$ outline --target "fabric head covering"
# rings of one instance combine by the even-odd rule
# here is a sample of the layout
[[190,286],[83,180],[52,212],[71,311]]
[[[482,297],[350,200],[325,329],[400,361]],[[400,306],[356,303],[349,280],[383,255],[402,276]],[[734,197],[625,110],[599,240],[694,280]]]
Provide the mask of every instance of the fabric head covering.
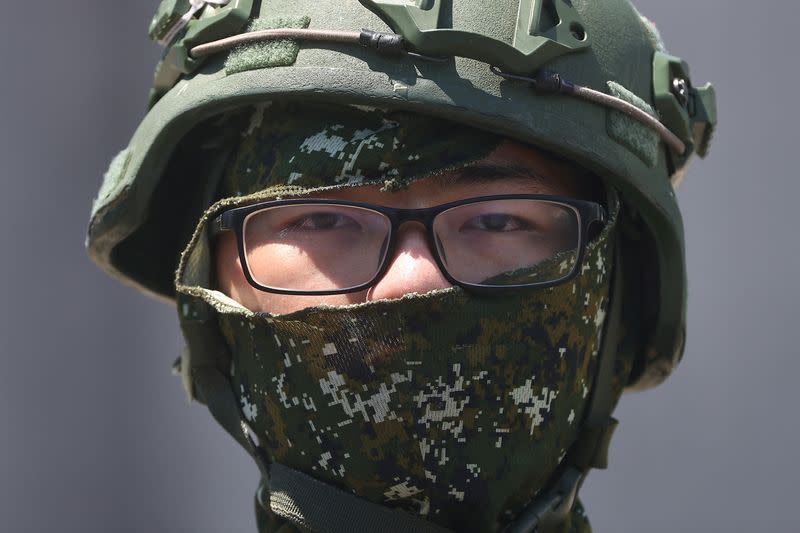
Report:
[[388,192],[407,186],[413,180],[439,173],[484,158],[505,140],[500,136],[434,118],[402,111],[388,111],[372,108],[291,102],[258,107],[250,118],[238,147],[229,163],[218,193],[220,198],[248,195],[271,188],[314,190],[322,187],[333,188],[362,185],[378,185]]
[[[419,179],[481,159],[504,141],[502,137],[402,112],[320,106],[318,114],[301,113],[295,104],[259,108],[230,162],[218,192],[224,198],[208,209],[184,255],[177,277],[179,294],[205,302],[214,309],[231,356],[230,380],[244,419],[256,436],[269,459],[375,503],[398,509],[454,530],[497,531],[515,517],[546,485],[575,440],[592,387],[608,301],[616,211],[599,237],[589,245],[580,274],[573,281],[547,289],[478,296],[456,287],[401,298],[346,306],[316,306],[285,315],[252,312],[214,289],[210,268],[210,248],[205,235],[208,221],[226,207],[257,199],[375,183],[390,191]],[[259,500],[268,517],[259,520],[267,530],[280,521],[265,481]],[[542,263],[542,269],[564,268],[553,260]]]

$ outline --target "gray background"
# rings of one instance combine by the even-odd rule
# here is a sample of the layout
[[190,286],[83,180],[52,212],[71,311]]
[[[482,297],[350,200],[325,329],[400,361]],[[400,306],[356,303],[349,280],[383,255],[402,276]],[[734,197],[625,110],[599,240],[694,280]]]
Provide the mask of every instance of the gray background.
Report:
[[[252,500],[257,470],[200,406],[189,406],[169,368],[181,345],[172,308],[122,287],[97,271],[83,254],[83,240],[90,203],[110,157],[125,145],[141,115],[158,49],[144,38],[156,1],[129,2],[31,2],[0,20],[0,145],[2,240],[0,330],[0,531],[254,531]],[[686,218],[690,282],[689,339],[684,362],[669,382],[655,391],[625,396],[617,414],[622,423],[611,451],[611,470],[592,474],[582,493],[596,532],[800,530],[796,504],[797,453],[800,444],[795,389],[800,369],[797,320],[800,255],[796,206],[800,200],[800,180],[796,173],[798,59],[794,54],[800,3],[779,2],[780,9],[732,0],[639,0],[640,10],[657,21],[671,52],[689,60],[696,83],[711,80],[717,85],[721,120],[709,160],[696,163],[679,194]]]

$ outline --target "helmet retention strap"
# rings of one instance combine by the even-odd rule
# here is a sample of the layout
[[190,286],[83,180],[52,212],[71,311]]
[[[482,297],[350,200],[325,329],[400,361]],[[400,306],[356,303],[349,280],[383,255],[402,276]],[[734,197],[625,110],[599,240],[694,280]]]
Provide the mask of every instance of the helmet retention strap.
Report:
[[187,347],[182,354],[180,364],[190,398],[206,405],[214,418],[251,456],[256,463],[263,477],[267,477],[268,461],[263,451],[253,439],[252,433],[242,415],[224,366],[230,367],[230,356],[216,324],[210,324],[214,316],[207,303],[178,294],[179,307],[186,309],[191,308],[191,312],[185,313],[181,318],[181,328],[187,343]]
[[320,481],[299,471],[277,463],[271,463],[269,469],[269,501],[262,501],[264,491],[259,491],[259,505],[292,524],[299,526],[303,531],[331,533],[349,533],[354,531],[390,533],[402,533],[410,531],[422,533],[448,533],[449,530],[428,521],[399,510],[394,510],[369,501]]
[[623,295],[622,253],[618,244],[615,248],[615,260],[609,310],[598,361],[598,368],[584,423],[576,441],[571,448],[552,486],[540,495],[505,529],[505,533],[554,533],[562,530],[564,521],[569,517],[576,500],[578,491],[591,468],[605,469],[608,463],[607,456],[611,438],[618,423],[611,415],[615,405],[614,395],[612,389],[615,362],[622,340],[620,323]]

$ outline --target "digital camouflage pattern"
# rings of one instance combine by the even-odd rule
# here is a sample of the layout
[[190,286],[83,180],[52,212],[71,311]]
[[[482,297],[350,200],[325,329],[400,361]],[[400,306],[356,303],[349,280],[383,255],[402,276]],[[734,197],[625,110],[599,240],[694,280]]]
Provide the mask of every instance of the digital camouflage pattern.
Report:
[[389,191],[405,187],[411,180],[445,171],[484,158],[503,141],[503,137],[464,126],[455,127],[447,121],[412,113],[354,106],[341,106],[293,102],[259,106],[245,122],[243,135],[224,176],[218,194],[220,198],[245,196],[275,185],[307,188],[336,187],[376,184]]
[[[374,109],[328,108],[311,118],[297,112],[293,103],[256,109],[219,187],[220,200],[203,217],[178,272],[178,292],[213,305],[232,358],[230,380],[242,414],[271,461],[293,468],[378,504],[398,508],[454,530],[497,531],[517,515],[546,484],[576,438],[590,393],[608,300],[615,215],[598,238],[588,246],[580,274],[571,282],[547,289],[480,297],[456,288],[342,307],[318,306],[281,316],[250,312],[201,281],[199,264],[211,262],[204,227],[222,209],[257,199],[386,182],[391,191],[443,169],[466,165],[489,154],[504,138],[460,128],[438,147],[418,132],[443,127],[424,117]],[[260,531],[291,531],[281,518],[261,509]],[[577,507],[564,531],[588,532],[588,522]],[[537,267],[548,272],[569,269],[569,258],[558,257]]]
[[494,531],[517,514],[546,483],[575,439],[590,390],[607,305],[611,247],[608,226],[599,239],[589,246],[581,274],[573,281],[547,290],[518,291],[512,295],[477,297],[457,288],[343,307],[319,306],[278,317],[220,305],[218,319],[233,358],[231,380],[245,418],[271,459],[383,505],[400,508],[455,530]]

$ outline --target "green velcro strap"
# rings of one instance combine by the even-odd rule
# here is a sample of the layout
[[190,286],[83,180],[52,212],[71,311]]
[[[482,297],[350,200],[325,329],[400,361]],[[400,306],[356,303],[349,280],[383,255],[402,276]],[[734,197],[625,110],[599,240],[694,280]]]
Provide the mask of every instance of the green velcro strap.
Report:
[[[271,67],[292,65],[296,60],[299,50],[299,45],[297,41],[286,39],[279,39],[252,43],[236,47],[230,53],[225,64],[225,70],[228,75],[245,71]],[[246,31],[250,32],[282,28],[292,28],[301,29],[308,28],[310,21],[310,17],[305,16],[301,17],[274,17],[254,19]]]
[[[651,128],[623,113],[609,108],[607,116],[607,130],[610,137],[627,148],[650,167],[654,167],[658,159],[659,135]],[[658,118],[653,108],[645,101],[618,83],[609,80],[607,84],[612,95],[629,103],[648,113],[652,116]]]
[[584,427],[570,453],[570,463],[582,470],[588,470],[589,468],[604,469],[608,467],[608,451],[610,446],[610,442],[619,421],[609,416],[604,424],[600,424]]

